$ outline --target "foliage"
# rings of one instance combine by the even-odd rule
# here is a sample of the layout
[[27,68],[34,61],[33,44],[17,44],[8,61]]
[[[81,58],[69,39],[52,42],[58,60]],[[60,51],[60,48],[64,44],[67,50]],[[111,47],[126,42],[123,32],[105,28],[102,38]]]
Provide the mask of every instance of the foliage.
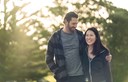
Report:
[[[24,4],[20,6],[16,6],[14,2],[10,0],[4,0],[3,4],[4,8],[2,12],[4,12],[1,14],[5,17],[0,21],[0,57],[1,55],[0,60],[0,81],[3,82],[10,81],[14,80],[20,82],[20,81],[22,82],[28,80],[35,80],[37,81],[47,75],[47,71],[46,67],[44,60],[45,60],[45,49],[42,49],[41,51],[40,47],[41,45],[46,44],[46,42],[42,42],[42,44],[39,44],[38,40],[33,40],[34,37],[41,39],[41,32],[39,35],[38,31],[35,35],[33,33],[33,36],[29,36],[26,34],[30,31],[31,31],[29,27],[34,26],[36,22],[39,24],[39,27],[38,27],[42,33],[43,36],[44,34],[43,32],[46,31],[45,34],[45,36],[49,36],[48,35],[47,31],[42,29],[41,30],[42,26],[41,23],[35,20],[30,21],[30,20],[23,22],[23,24],[20,24],[20,22],[26,19],[30,19],[28,18],[34,15],[32,14],[36,15],[34,14],[38,13],[37,11],[32,13],[31,15],[27,17],[26,14],[27,13],[22,12],[22,8],[23,8],[29,4],[29,3]],[[13,7],[10,11],[8,8],[9,7],[5,5],[8,3],[12,4],[12,8]],[[19,20],[16,16],[20,15],[22,14],[22,16]],[[24,26],[27,24],[29,26]],[[44,70],[45,68],[46,70]]]
[[111,13],[109,18],[110,18],[112,22],[111,22],[107,24],[106,25],[106,32],[107,30],[106,36],[109,48],[110,48],[111,52],[111,53],[113,56],[113,60],[112,64],[113,70],[112,70],[113,72],[114,82],[125,82],[125,78],[126,79],[128,75],[128,70],[127,72],[128,67],[127,65],[128,53],[128,46],[127,46],[128,44],[127,39],[128,41],[128,36],[127,38],[128,32],[127,33],[128,25],[128,11],[126,10],[114,7],[113,6],[114,13]]

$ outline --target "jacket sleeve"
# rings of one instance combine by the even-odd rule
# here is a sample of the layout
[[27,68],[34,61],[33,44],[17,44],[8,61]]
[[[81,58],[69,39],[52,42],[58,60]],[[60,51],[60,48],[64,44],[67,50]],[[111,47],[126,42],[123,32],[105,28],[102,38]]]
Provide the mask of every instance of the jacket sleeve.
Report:
[[106,56],[110,53],[106,50],[103,50],[101,53],[101,55],[103,59],[104,69],[103,67],[104,71],[106,82],[113,82],[112,77],[111,67],[110,62],[109,63],[106,59]]
[[55,60],[54,47],[54,42],[55,44],[54,38],[54,34],[50,39],[48,43],[48,45],[46,55],[46,64],[47,64],[49,69],[50,69],[55,75],[58,70],[58,67],[56,63],[55,64]]
[[105,74],[106,80],[106,82],[113,82],[112,77],[111,67],[110,62],[106,61],[106,63],[104,67]]

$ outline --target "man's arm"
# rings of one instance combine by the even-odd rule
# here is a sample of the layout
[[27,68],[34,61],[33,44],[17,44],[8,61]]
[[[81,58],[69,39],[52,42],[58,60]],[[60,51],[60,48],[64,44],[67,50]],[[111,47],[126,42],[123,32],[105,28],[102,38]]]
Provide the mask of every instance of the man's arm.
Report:
[[52,36],[48,43],[47,51],[46,58],[46,64],[47,64],[49,69],[55,74],[57,72],[58,68],[59,67],[55,64],[54,55],[54,46],[53,42],[54,44],[53,40],[54,42],[53,38],[54,40],[53,36]]
[[55,38],[52,37],[54,36],[52,36],[48,43],[48,45],[46,57],[46,64],[47,64],[49,69],[51,70],[54,75],[54,78],[57,79],[62,79],[60,80],[64,79],[63,80],[67,79],[67,73],[64,69],[63,71],[63,68],[57,66],[59,65],[55,64],[57,63],[55,55],[55,50],[54,52],[56,41],[55,43]]

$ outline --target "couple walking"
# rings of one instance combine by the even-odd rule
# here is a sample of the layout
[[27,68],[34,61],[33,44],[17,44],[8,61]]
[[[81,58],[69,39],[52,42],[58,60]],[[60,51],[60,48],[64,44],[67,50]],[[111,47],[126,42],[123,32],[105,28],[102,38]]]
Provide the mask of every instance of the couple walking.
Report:
[[76,29],[78,22],[78,15],[74,12],[70,12],[65,15],[63,23],[64,23],[64,27],[62,28],[61,28],[52,35],[48,43],[48,45],[46,57],[46,62],[50,70],[52,71],[57,82],[86,82],[85,79],[89,81],[87,82],[112,82],[111,76],[111,72],[109,64],[111,60],[111,56],[109,50],[102,45],[99,33],[95,27],[88,28],[84,34],[80,31]]

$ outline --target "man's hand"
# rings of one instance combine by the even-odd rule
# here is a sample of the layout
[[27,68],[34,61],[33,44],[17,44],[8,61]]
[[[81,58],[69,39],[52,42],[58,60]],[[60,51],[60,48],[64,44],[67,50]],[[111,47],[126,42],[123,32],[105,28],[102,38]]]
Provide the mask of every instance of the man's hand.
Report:
[[110,54],[106,56],[106,60],[109,62],[111,62],[112,58],[112,55]]

